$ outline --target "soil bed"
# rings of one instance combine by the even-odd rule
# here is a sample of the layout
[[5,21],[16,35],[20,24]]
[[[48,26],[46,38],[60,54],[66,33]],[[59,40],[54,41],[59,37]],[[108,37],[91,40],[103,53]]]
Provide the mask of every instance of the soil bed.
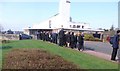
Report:
[[72,63],[65,60],[61,57],[56,55],[53,55],[46,51],[39,49],[31,48],[27,49],[23,48],[25,49],[14,49],[7,53],[4,58],[3,65],[3,69],[74,69],[78,68],[77,66]]

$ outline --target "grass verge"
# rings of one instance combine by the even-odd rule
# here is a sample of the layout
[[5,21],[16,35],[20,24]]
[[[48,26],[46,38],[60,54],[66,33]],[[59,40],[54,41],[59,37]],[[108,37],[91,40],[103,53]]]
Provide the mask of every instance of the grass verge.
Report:
[[[22,40],[18,41],[12,41],[9,43],[3,45],[3,47],[6,47],[4,48],[3,49],[3,61],[4,59],[4,55],[10,51],[11,49],[16,48],[40,48],[44,50],[48,51],[53,54],[58,55],[62,57],[66,60],[72,62],[80,67],[80,68],[85,69],[118,69],[118,65],[119,64],[115,63],[102,59],[98,58],[94,56],[84,53],[74,50],[58,46],[58,45],[53,44],[46,42],[45,42],[38,40]],[[10,48],[7,48],[8,47]]]

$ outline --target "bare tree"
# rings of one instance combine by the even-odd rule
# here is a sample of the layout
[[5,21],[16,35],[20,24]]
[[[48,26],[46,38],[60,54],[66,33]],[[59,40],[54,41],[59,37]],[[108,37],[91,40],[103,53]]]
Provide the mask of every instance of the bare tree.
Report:
[[4,28],[3,27],[1,23],[0,26],[0,32],[1,34]]
[[110,31],[114,31],[114,25],[112,25],[110,29]]

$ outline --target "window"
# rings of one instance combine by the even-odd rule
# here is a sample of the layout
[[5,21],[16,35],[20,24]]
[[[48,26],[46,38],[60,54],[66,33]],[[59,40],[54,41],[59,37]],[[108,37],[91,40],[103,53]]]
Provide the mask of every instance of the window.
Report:
[[80,25],[77,25],[77,28],[80,28]]
[[73,28],[76,28],[76,25],[73,25]]
[[82,26],[82,29],[84,29],[84,26]]

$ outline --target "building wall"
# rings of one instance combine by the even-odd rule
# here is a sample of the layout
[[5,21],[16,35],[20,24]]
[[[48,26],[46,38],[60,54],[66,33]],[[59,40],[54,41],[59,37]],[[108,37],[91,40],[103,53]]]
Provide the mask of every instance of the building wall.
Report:
[[86,29],[90,28],[89,24],[82,22],[84,23],[80,23],[72,22],[70,24],[70,28],[77,28],[82,29]]
[[[89,24],[82,23],[78,23],[70,21],[70,2],[71,4],[70,0],[60,0],[59,9],[59,13],[42,22],[34,25],[33,26],[31,29],[51,29],[65,28],[69,29],[71,28],[74,29],[72,28],[82,29],[86,29],[90,28]],[[26,30],[26,33],[29,34],[30,34],[31,31],[29,30]],[[33,33],[33,31],[36,32],[34,30],[32,30]]]
[[60,0],[59,9],[59,14],[62,20],[64,20],[68,22],[69,20],[70,22],[70,0]]
[[[59,13],[44,21],[33,26],[32,28],[35,29],[46,29],[53,28],[51,29],[64,28],[77,28],[78,26],[78,29],[80,25],[80,29],[89,28],[90,27],[89,24],[79,23],[75,23],[77,22],[73,23],[74,22],[70,21],[70,2],[71,4],[70,0],[60,0],[59,9]],[[72,27],[75,26],[77,27]]]
[[61,24],[60,20],[60,16],[58,15],[56,16],[54,16],[48,19],[47,20],[33,26],[33,30],[34,28],[37,29],[45,29],[54,28],[58,28]]
[[26,34],[30,35],[30,33],[29,29],[24,29],[24,34]]
[[[33,26],[32,28],[35,29],[47,29],[52,28],[54,29],[59,28],[63,28],[61,27],[65,28],[69,28],[69,21],[68,23],[65,19],[61,19],[61,15],[59,14],[56,16],[54,16],[48,19],[47,20]],[[50,25],[51,23],[51,27]]]

